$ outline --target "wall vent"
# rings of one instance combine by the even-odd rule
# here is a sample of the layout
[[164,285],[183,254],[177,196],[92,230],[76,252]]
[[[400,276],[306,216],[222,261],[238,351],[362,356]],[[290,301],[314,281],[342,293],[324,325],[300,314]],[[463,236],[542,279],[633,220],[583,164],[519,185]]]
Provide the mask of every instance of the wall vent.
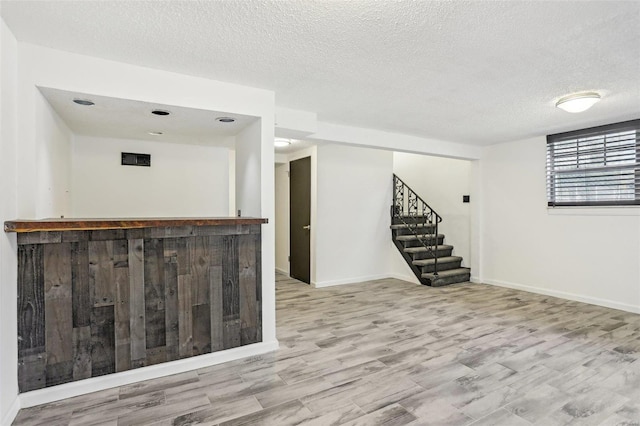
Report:
[[121,152],[121,165],[134,166],[141,166],[150,167],[151,163],[151,158],[150,154],[129,153]]

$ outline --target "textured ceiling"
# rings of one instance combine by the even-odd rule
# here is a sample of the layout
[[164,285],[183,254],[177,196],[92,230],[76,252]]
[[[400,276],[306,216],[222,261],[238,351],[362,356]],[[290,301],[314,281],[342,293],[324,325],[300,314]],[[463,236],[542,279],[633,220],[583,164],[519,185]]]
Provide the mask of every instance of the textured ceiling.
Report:
[[[231,146],[237,133],[256,120],[256,117],[234,114],[233,117],[236,121],[232,123],[222,123],[214,120],[218,117],[225,117],[229,115],[221,112],[156,104],[131,100],[77,93],[41,87],[40,91],[48,102],[74,133],[85,135],[127,139],[133,139],[207,145]],[[96,105],[84,106],[74,103],[73,99],[87,99],[93,101]],[[171,115],[163,116],[154,115],[150,112],[157,109],[169,111]],[[149,132],[161,132],[163,135],[150,135]]]
[[[481,145],[485,145],[640,116],[640,2],[598,1],[491,1],[317,1],[305,0],[283,1],[246,0],[236,1],[54,1],[4,1],[0,2],[2,16],[18,40],[114,60],[273,90],[279,106],[317,112],[319,120]],[[553,107],[554,100],[569,92],[598,89],[604,96],[602,101],[584,114],[572,115]]]

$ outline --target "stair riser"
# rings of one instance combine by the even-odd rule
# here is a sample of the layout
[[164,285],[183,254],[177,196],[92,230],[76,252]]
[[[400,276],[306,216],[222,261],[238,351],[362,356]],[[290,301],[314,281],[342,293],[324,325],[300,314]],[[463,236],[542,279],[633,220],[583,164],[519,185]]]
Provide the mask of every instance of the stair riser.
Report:
[[[404,247],[406,248],[415,247],[420,247],[424,245],[419,241],[417,240],[411,240],[409,241],[402,241]],[[424,240],[427,245],[434,245],[435,238],[430,238]],[[444,241],[444,237],[439,237],[437,240],[437,245],[442,245]]]
[[[442,271],[447,270],[460,268],[461,266],[461,260],[459,261],[442,263],[438,261],[438,271]],[[422,273],[433,273],[435,268],[434,265],[425,265],[427,266],[422,266],[421,271],[422,269]]]
[[[408,235],[412,235],[414,234],[410,229],[406,228],[399,228],[397,229],[393,229],[394,235],[397,236]],[[419,233],[428,234],[434,234],[435,232],[435,226],[428,226],[426,227],[419,227]]]
[[430,286],[437,287],[444,286],[457,283],[466,282],[470,281],[470,273],[466,273],[468,274],[463,274],[455,275],[444,278],[439,278],[431,281]]
[[[412,253],[413,260],[417,260],[428,259],[433,258],[433,256],[430,252],[424,251],[425,252]],[[452,254],[452,248],[448,248],[450,249],[442,249],[437,251],[437,256],[440,257],[451,256]]]

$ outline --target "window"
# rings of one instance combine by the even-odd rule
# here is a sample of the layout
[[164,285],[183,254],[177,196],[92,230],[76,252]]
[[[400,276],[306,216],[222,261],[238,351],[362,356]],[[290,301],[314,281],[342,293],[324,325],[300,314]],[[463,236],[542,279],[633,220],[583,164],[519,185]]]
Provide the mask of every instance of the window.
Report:
[[598,206],[621,205],[640,205],[640,119],[619,123],[547,136],[547,197],[549,206]]

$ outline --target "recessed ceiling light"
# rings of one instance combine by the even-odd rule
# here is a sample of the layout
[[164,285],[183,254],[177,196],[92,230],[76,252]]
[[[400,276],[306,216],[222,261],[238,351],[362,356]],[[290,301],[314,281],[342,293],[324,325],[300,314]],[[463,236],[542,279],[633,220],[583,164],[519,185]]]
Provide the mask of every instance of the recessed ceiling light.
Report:
[[275,147],[286,147],[288,146],[293,142],[289,139],[283,138],[275,138],[274,143]]
[[153,113],[151,114],[153,114],[161,116],[166,116],[171,114],[170,111],[158,109],[150,111]]
[[559,99],[556,103],[556,107],[560,108],[571,113],[577,113],[585,111],[591,107],[601,99],[601,96],[595,92],[583,92],[565,96]]
[[87,106],[91,106],[95,104],[93,101],[86,99],[81,99],[75,98],[77,99],[73,99],[73,102],[80,105]]
[[148,133],[149,135],[158,136],[163,134],[163,132],[155,131],[149,131]]
[[236,121],[234,118],[230,117],[217,117],[215,120],[219,122],[226,123],[232,123]]

